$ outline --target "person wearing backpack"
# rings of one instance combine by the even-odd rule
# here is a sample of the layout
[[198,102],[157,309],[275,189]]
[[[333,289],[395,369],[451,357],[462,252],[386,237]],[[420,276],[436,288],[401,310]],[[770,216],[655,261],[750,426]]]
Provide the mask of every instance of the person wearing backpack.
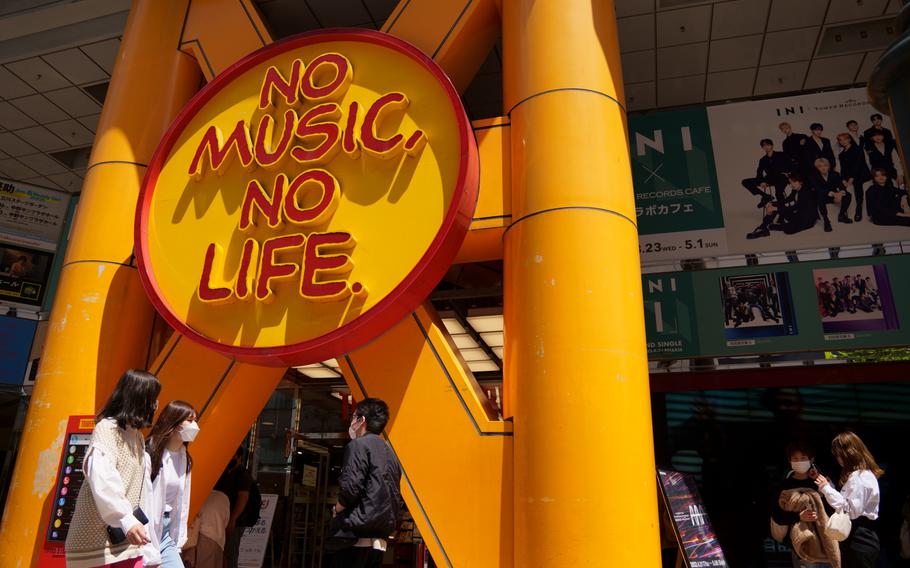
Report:
[[380,568],[387,545],[387,538],[396,531],[400,522],[403,505],[400,491],[401,467],[394,452],[381,435],[389,419],[389,409],[384,401],[374,398],[368,398],[358,403],[348,432],[352,439],[345,451],[343,466],[339,481],[340,488],[338,501],[333,509],[333,528],[337,534],[353,534],[350,545],[337,551],[334,557],[334,567],[339,568]]
[[225,532],[224,556],[226,568],[237,568],[238,562],[240,540],[246,528],[255,524],[258,519],[258,511],[261,500],[258,490],[252,477],[243,466],[243,448],[239,447],[216,484],[215,489],[227,495],[230,502],[230,515]]

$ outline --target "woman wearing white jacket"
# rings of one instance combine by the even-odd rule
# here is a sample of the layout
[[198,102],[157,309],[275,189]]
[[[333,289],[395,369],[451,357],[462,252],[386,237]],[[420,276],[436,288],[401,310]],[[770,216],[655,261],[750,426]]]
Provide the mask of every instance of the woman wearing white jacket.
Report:
[[149,509],[147,513],[150,530],[149,538],[151,542],[146,547],[144,553],[146,565],[153,566],[160,562],[161,568],[185,568],[180,556],[182,548],[186,541],[191,483],[192,460],[186,448],[200,430],[196,422],[196,411],[190,404],[182,401],[172,401],[162,411],[151,430],[147,443],[147,449],[151,486],[146,503]]

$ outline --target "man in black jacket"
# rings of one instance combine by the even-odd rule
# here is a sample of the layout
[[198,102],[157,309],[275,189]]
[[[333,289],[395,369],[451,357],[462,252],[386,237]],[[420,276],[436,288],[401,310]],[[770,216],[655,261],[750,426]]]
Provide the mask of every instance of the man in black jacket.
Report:
[[847,191],[842,177],[836,172],[831,169],[831,164],[826,158],[818,158],[815,164],[816,172],[812,180],[812,184],[815,191],[819,213],[824,223],[824,230],[829,233],[832,229],[827,210],[827,204],[839,204],[838,222],[846,224],[853,223],[847,213],[852,200],[851,194]]
[[[795,169],[795,165],[784,152],[775,152],[773,142],[769,139],[761,139],[760,145],[765,154],[759,161],[756,173],[756,177],[743,179],[741,183],[751,194],[761,197],[758,207],[763,208],[769,203],[774,200],[782,201],[784,197],[784,190],[787,184],[787,175]],[[774,195],[769,192],[773,187]]]
[[824,128],[822,124],[818,123],[814,123],[809,126],[812,134],[808,139],[803,147],[803,152],[801,161],[801,165],[804,172],[811,175],[817,159],[822,158],[826,159],[832,168],[836,165],[836,161],[830,139],[823,136]]
[[894,137],[891,131],[883,126],[883,118],[881,114],[877,113],[870,116],[870,120],[872,124],[864,133],[864,137],[867,145],[871,143],[873,134],[881,133],[886,143],[893,144],[895,143]]
[[383,400],[368,397],[359,403],[353,415],[349,431],[352,440],[346,448],[342,470],[339,480],[340,491],[338,501],[333,510],[334,514],[341,517],[341,526],[359,538],[352,546],[335,553],[334,564],[335,568],[376,568],[381,566],[387,545],[386,539],[397,530],[403,505],[400,492],[401,467],[392,449],[380,436],[389,420],[389,408]]
[[785,137],[782,144],[783,151],[790,159],[794,163],[799,163],[803,152],[803,147],[809,138],[804,134],[793,132],[792,125],[788,122],[783,122],[779,124],[779,128]]
[[766,205],[765,214],[761,225],[747,235],[747,239],[753,239],[770,236],[770,231],[778,230],[790,235],[809,229],[815,226],[818,213],[815,198],[810,189],[804,189],[804,184],[801,174],[794,173],[789,176],[789,194],[782,200]]
[[847,133],[840,133],[837,138],[838,142],[842,149],[839,155],[841,176],[848,187],[852,187],[856,201],[854,221],[859,222],[862,218],[862,211],[864,200],[864,190],[866,182],[871,181],[871,174],[866,162],[865,154],[860,147],[855,144],[852,136]]

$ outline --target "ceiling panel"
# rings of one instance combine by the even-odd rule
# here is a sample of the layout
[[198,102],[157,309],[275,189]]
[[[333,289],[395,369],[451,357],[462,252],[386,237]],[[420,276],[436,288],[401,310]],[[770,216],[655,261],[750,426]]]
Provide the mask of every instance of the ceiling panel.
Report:
[[97,130],[98,123],[100,119],[100,114],[96,114],[85,117],[82,117],[78,119],[80,123],[93,132],[96,132]]
[[46,175],[66,172],[66,167],[43,153],[19,157],[18,160],[41,175]]
[[94,136],[93,132],[75,120],[70,119],[68,120],[46,124],[47,128],[71,146],[80,146],[90,144],[93,140]]
[[784,92],[797,91],[801,89],[805,77],[809,61],[759,67],[754,95],[758,96]]
[[831,0],[826,19],[826,23],[841,22],[876,17],[884,14],[889,0]]
[[838,86],[852,84],[863,61],[864,54],[853,54],[843,56],[824,58],[815,58],[810,65],[804,88],[812,89]]
[[717,101],[750,97],[752,93],[756,73],[756,69],[751,68],[707,74],[706,101]]
[[644,15],[618,19],[618,32],[620,44],[620,49],[624,52],[654,49],[655,45],[655,20],[653,15]]
[[627,109],[631,111],[651,109],[657,106],[656,99],[656,83],[652,82],[629,84],[625,85],[625,92]]
[[615,9],[617,17],[624,17],[653,12],[655,8],[655,0],[615,0]]
[[96,101],[75,86],[60,90],[47,92],[45,95],[49,100],[71,116],[76,117],[86,116],[99,113],[102,108]]
[[42,58],[49,63],[60,73],[76,85],[101,81],[108,78],[108,73],[80,50],[76,48],[46,55]]
[[753,35],[743,37],[712,41],[710,50],[709,71],[714,72],[734,70],[757,66],[762,47],[763,35]]
[[38,150],[20,138],[15,134],[11,132],[2,132],[0,135],[0,150],[11,156],[21,156],[37,152]]
[[39,123],[44,123],[54,121],[62,120],[67,118],[67,114],[42,95],[37,94],[11,100],[10,102],[17,108]]
[[0,169],[6,176],[15,180],[21,180],[35,176],[37,172],[35,172],[14,158],[7,158],[9,159],[0,160]]
[[71,192],[75,192],[80,190],[83,182],[82,178],[71,172],[67,171],[62,173],[49,175],[48,178],[65,190]]
[[13,130],[35,125],[35,121],[8,102],[0,102],[0,127],[9,130]]
[[0,65],[0,97],[8,99],[22,96],[34,93],[36,91],[10,71]]
[[705,75],[701,75],[658,80],[658,104],[661,106],[675,106],[688,105],[704,101]]
[[703,74],[707,68],[708,52],[708,42],[690,45],[662,48],[658,50],[657,64],[658,78],[667,78]]
[[120,45],[120,40],[116,38],[83,46],[80,49],[110,75],[112,73]]
[[42,151],[47,151],[65,148],[67,144],[47,129],[42,126],[37,126],[16,131],[15,134],[33,146]]
[[35,57],[5,64],[7,68],[32,87],[40,92],[50,90],[62,88],[71,85],[68,81],[41,58]]
[[766,33],[761,61],[761,65],[768,65],[806,60],[811,58],[814,50],[820,28],[805,28],[783,31]]
[[656,76],[656,55],[654,50],[647,50],[628,53],[622,55],[622,60],[623,80],[627,83],[636,83],[650,81],[654,80]]
[[709,39],[711,23],[711,6],[706,5],[683,9],[663,12],[659,12],[657,16],[657,34],[658,46],[662,47],[707,41]]
[[768,17],[771,0],[735,0],[730,2],[725,2],[716,4],[713,11],[712,38],[716,39],[737,37],[750,34],[763,33]]
[[819,26],[823,23],[829,0],[773,0],[768,25],[768,30],[783,30]]

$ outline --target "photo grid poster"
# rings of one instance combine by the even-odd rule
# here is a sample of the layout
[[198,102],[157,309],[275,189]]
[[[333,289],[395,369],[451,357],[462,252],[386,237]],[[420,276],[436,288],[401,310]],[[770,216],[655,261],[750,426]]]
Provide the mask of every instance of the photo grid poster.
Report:
[[886,265],[881,264],[813,270],[819,313],[826,339],[832,339],[832,334],[840,334],[842,339],[852,338],[855,332],[898,329],[899,325]]
[[[819,248],[910,240],[910,200],[899,201],[891,195],[906,196],[906,175],[894,142],[894,129],[886,114],[877,126],[871,118],[879,113],[869,104],[864,88],[683,109],[633,114],[629,116],[629,140],[641,258],[644,263],[680,259]],[[875,166],[887,166],[888,213],[907,219],[904,226],[870,222],[870,206],[883,200],[866,198],[873,183],[870,175]],[[831,230],[827,231],[817,203],[822,199]],[[831,165],[824,174],[816,162],[821,156]],[[792,172],[802,179],[799,187],[787,177]],[[842,184],[845,192],[838,195],[829,190]],[[768,232],[755,231],[764,226]]]
[[682,272],[647,274],[643,276],[643,294],[649,359],[653,360],[732,356],[771,353],[804,352],[884,347],[910,344],[910,299],[895,293],[896,287],[910,280],[910,255],[891,255],[883,257],[847,259]]
[[[844,149],[838,141],[838,134],[849,134],[859,151],[858,155],[869,168],[874,158],[863,146],[867,143],[866,132],[873,127],[871,116],[878,113],[869,102],[863,88],[713,106],[707,108],[729,253],[748,253],[823,248],[832,246],[910,240],[910,227],[876,225],[869,221],[868,200],[864,200],[861,221],[854,221],[859,200],[856,187],[847,187],[851,202],[846,209],[847,222],[839,222],[840,203],[825,204],[832,229],[827,233],[821,219],[806,229],[793,234],[771,230],[769,236],[749,240],[746,236],[762,223],[764,210],[758,207],[761,198],[751,193],[744,185],[751,178],[756,178],[760,160],[767,154],[760,143],[764,139],[771,140],[779,162],[790,161],[790,167],[804,178],[804,189],[811,189],[816,196],[820,183],[819,156],[834,162],[827,176],[832,182],[845,173],[842,166],[841,153]],[[902,182],[904,167],[890,142],[887,149],[896,174],[891,182],[897,188]],[[893,136],[893,128],[888,117],[883,115],[882,126]],[[812,125],[822,125],[821,136],[813,137]],[[792,192],[792,187],[782,187],[786,196]],[[777,188],[769,186],[767,193],[774,194]],[[871,181],[862,183],[864,194]],[[849,121],[855,121],[853,132],[848,127]]]

